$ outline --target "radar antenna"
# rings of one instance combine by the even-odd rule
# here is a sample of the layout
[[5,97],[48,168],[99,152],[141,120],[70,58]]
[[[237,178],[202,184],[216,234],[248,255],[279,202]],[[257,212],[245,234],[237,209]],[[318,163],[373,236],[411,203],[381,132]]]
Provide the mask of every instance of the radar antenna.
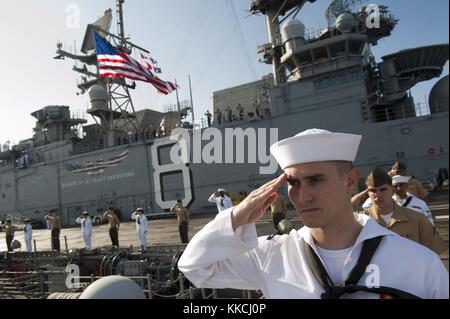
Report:
[[315,2],[315,0],[286,0],[282,1],[276,0],[256,0],[251,2],[250,12],[254,14],[263,13],[266,17],[266,22],[270,43],[258,46],[257,53],[262,53],[264,57],[263,63],[264,62],[273,66],[274,81],[275,85],[287,82],[286,73],[282,64],[281,65],[282,47],[283,45],[281,40],[280,27],[281,22],[280,22],[279,17],[287,14],[285,18],[286,18],[293,14],[296,16],[306,2]]

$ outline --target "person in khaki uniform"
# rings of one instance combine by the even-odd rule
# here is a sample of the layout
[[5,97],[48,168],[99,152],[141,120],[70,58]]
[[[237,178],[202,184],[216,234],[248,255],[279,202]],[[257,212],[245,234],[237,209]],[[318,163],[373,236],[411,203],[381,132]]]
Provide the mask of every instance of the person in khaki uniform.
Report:
[[179,198],[176,203],[171,207],[170,212],[177,214],[177,218],[179,226],[179,230],[180,238],[182,243],[187,243],[189,242],[188,235],[188,227],[190,219],[190,216],[188,211],[182,204],[182,202]]
[[280,221],[286,218],[287,209],[286,202],[286,201],[283,195],[279,192],[277,192],[278,197],[277,198],[271,205],[271,207],[272,219],[275,230],[278,231],[278,225]]
[[[423,186],[420,181],[412,177],[411,177],[408,182],[408,192],[419,198],[424,201],[428,201],[427,200],[429,193]],[[398,162],[395,162],[388,174],[392,177],[396,175],[406,176],[406,167],[403,163],[396,161]]]
[[216,109],[218,110],[215,110],[215,114],[217,119],[217,121],[219,125],[222,124],[222,113],[220,109]]
[[377,168],[368,175],[366,182],[368,189],[368,194],[373,204],[369,209],[359,212],[367,215],[374,219],[380,225],[404,237],[414,241],[429,248],[438,254],[443,252],[446,248],[445,245],[435,233],[432,225],[425,216],[412,210],[396,205],[393,199],[392,178],[385,172],[381,169]]
[[6,220],[5,224],[4,225],[5,237],[7,246],[7,250],[10,252],[13,251],[11,244],[14,238],[14,235],[15,229],[11,222],[11,220]]
[[236,109],[237,111],[238,116],[239,114],[239,120],[242,121],[244,117],[244,109],[240,103],[239,103]]
[[117,215],[114,211],[112,207],[109,207],[105,213],[104,214],[104,218],[105,216],[108,220],[109,226],[109,233],[111,240],[113,248],[118,248],[119,246],[118,231],[120,227],[120,223],[119,219]]
[[51,225],[51,240],[52,250],[60,251],[60,242],[61,222],[60,217],[56,214],[55,210],[52,210],[43,218],[50,221]]

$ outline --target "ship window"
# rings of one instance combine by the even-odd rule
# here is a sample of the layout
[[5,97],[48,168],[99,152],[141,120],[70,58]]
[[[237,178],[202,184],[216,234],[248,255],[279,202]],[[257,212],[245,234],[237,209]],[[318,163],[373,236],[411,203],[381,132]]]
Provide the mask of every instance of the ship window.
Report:
[[314,83],[314,89],[320,89],[321,87],[321,80],[315,80]]
[[330,87],[336,85],[337,85],[337,79],[335,78],[331,78],[327,80],[327,85],[325,86]]
[[347,83],[349,80],[348,74],[344,74],[346,73],[342,74],[339,77],[340,84],[341,83]]
[[322,79],[323,80],[315,80],[314,83],[314,88],[317,89],[321,89],[326,87],[326,81]]
[[361,73],[358,71],[355,71],[351,72],[351,79],[352,81],[356,81],[361,79]]

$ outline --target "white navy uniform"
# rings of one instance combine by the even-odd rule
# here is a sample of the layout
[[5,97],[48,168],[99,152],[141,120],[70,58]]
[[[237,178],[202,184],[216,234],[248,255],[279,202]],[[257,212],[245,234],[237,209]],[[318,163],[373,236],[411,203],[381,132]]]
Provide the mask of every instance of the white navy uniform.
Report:
[[[194,236],[179,260],[178,267],[196,287],[209,288],[227,288],[261,290],[266,298],[319,298],[324,290],[313,274],[306,261],[304,246],[298,244],[302,238],[311,246],[323,261],[324,257],[320,255],[320,250],[316,247],[309,228],[305,226],[298,230],[293,230],[287,235],[276,236],[270,240],[265,237],[257,237],[255,224],[244,225],[233,231],[231,220],[231,208],[219,214]],[[422,298],[449,298],[449,281],[448,272],[439,257],[431,250],[410,240],[403,238],[381,226],[365,215],[355,215],[356,219],[363,227],[354,245],[348,252],[348,256],[343,261],[339,279],[334,275],[335,284],[346,279],[358,260],[364,240],[384,235],[366,271],[357,284],[385,286],[402,290]],[[374,299],[382,297],[376,293],[359,291],[351,294],[344,294],[342,298],[355,298]],[[329,274],[339,274],[331,263],[323,262]]]
[[143,214],[137,214],[133,213],[131,217],[133,219],[136,221],[136,228],[138,237],[140,244],[144,246],[145,250],[147,246],[147,230],[148,222],[146,216]]
[[[411,193],[407,192],[407,198],[403,199],[394,194],[393,198],[397,205],[413,210],[422,214],[428,219],[433,226],[435,226],[434,218],[427,204],[422,200]],[[372,202],[370,197],[363,203],[362,208],[366,210],[372,206]],[[411,199],[406,206],[403,206],[410,196]]]
[[93,228],[92,223],[90,216],[86,216],[88,217],[78,217],[76,220],[77,223],[81,224],[81,229],[85,245],[86,248],[91,248],[91,244],[92,228]]
[[222,196],[224,197],[219,196],[215,196],[213,193],[209,198],[208,201],[212,203],[216,203],[218,210],[219,213],[226,209],[233,207],[233,205],[231,199],[226,195]]
[[27,252],[32,252],[32,228],[31,224],[28,223],[24,225],[24,238],[26,246]]
[[435,226],[434,219],[430,210],[427,204],[422,200],[411,193],[407,192],[407,198],[403,199],[399,197],[395,194],[393,196],[394,200],[398,205],[403,207],[403,206],[407,200],[411,197],[411,201],[410,199],[409,202],[405,207],[423,214],[430,222],[433,226]]

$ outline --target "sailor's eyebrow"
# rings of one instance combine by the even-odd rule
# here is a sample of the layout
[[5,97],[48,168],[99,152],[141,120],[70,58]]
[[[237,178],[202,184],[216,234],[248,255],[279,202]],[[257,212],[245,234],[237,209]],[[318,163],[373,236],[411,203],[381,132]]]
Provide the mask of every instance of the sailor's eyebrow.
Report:
[[315,174],[303,177],[306,179],[317,179],[323,177],[325,177],[325,174],[320,173],[316,173],[318,174]]
[[290,183],[298,182],[300,180],[292,176],[287,176],[287,182]]
[[[308,176],[304,176],[303,179],[311,180],[312,179],[316,179],[320,178],[325,177],[325,174],[319,173],[315,174],[309,175]],[[287,179],[287,181],[291,183],[294,182],[299,181],[301,180],[293,176],[288,176]]]

